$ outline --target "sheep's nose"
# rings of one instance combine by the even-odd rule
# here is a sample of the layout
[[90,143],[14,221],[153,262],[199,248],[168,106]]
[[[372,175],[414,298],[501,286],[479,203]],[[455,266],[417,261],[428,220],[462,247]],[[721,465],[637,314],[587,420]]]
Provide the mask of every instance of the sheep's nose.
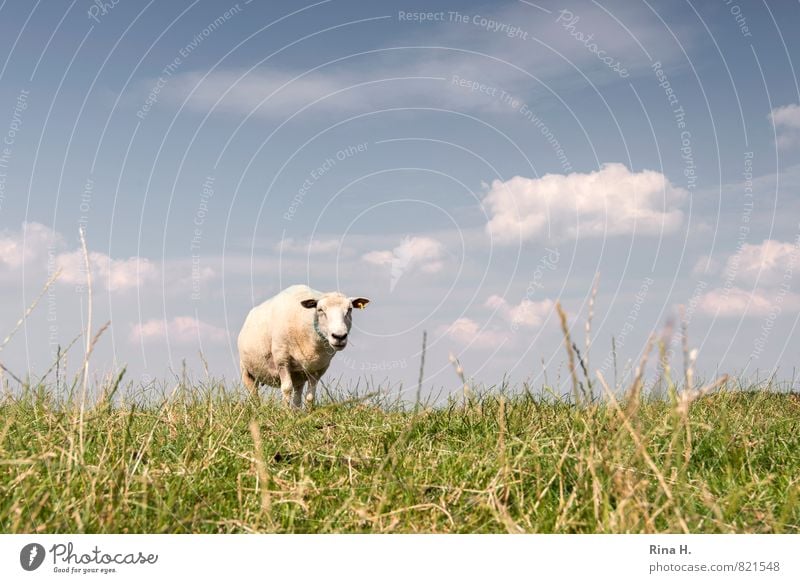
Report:
[[347,338],[348,334],[347,333],[341,334],[332,333],[331,335],[335,340],[339,341],[343,341]]

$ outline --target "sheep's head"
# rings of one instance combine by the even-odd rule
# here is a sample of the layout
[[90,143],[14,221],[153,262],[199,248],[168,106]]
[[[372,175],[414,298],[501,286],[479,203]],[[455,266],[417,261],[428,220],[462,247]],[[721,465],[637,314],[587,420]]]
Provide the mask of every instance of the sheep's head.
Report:
[[316,310],[315,317],[319,334],[325,338],[332,348],[338,351],[346,347],[352,320],[352,308],[362,309],[369,303],[369,299],[348,297],[338,292],[326,293],[318,299],[307,299],[300,302],[304,308]]

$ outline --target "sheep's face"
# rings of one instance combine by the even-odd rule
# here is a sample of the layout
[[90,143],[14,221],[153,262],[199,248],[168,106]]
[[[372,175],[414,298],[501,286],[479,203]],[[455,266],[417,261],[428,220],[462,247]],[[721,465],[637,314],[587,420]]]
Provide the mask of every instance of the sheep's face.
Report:
[[308,299],[300,302],[303,307],[316,310],[317,325],[319,330],[333,349],[338,351],[344,349],[347,344],[352,321],[352,308],[363,309],[370,301],[365,298],[349,298],[338,292],[325,294],[318,299]]

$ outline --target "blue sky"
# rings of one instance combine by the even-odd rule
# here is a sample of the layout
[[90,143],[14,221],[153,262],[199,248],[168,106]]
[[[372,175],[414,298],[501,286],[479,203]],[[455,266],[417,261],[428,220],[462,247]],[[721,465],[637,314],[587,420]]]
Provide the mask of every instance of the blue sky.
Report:
[[[468,375],[490,386],[503,380],[564,383],[566,358],[554,305],[559,300],[570,316],[573,338],[584,351],[589,298],[598,272],[589,364],[611,376],[610,339],[617,338],[619,374],[637,360],[648,336],[683,311],[701,377],[723,372],[791,378],[799,343],[795,331],[800,308],[798,284],[800,94],[795,67],[800,4],[785,2],[340,2],[77,2],[52,4],[11,1],[0,3],[0,315],[8,332],[58,267],[63,274],[0,355],[0,361],[18,376],[44,374],[59,345],[66,346],[85,327],[87,300],[77,230],[85,227],[94,279],[93,328],[112,320],[91,361],[98,377],[126,365],[133,380],[164,379],[183,362],[201,376],[200,350],[214,375],[237,379],[236,335],[249,308],[294,282],[371,298],[369,309],[356,315],[352,343],[335,361],[327,377],[348,382],[367,377],[415,392],[423,330],[429,332],[425,387],[444,394],[459,387],[447,355],[459,357]],[[72,370],[81,362],[81,347],[67,356]]]

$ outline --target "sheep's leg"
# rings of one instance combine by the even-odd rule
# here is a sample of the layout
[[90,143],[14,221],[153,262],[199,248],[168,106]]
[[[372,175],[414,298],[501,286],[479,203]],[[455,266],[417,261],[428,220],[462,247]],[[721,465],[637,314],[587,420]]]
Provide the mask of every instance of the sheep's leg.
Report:
[[302,405],[302,396],[304,381],[294,385],[293,392],[293,407],[299,409]]
[[243,383],[250,393],[252,398],[257,400],[259,396],[257,386],[256,386],[254,377],[243,367],[241,367],[242,377]]
[[299,409],[302,405],[302,398],[303,388],[305,384],[306,380],[306,375],[302,373],[296,372],[292,374],[293,391],[293,406]]
[[292,396],[294,391],[294,387],[291,374],[287,366],[281,366],[279,369],[279,373],[283,404],[290,407],[292,403]]
[[316,387],[319,379],[313,375],[308,375],[308,386],[307,391],[305,397],[305,404],[306,408],[310,409],[314,406],[315,400]]

